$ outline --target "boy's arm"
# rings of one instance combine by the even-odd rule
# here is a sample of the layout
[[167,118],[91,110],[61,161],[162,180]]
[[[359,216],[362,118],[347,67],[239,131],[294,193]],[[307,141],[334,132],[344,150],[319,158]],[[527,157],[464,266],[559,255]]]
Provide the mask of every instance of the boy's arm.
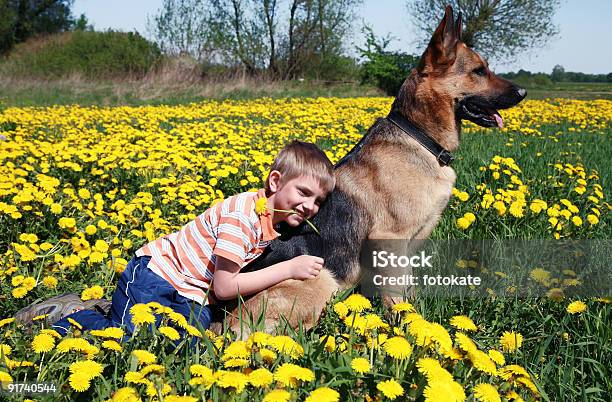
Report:
[[215,293],[215,297],[221,300],[228,300],[236,298],[240,295],[247,296],[259,292],[287,279],[311,279],[317,277],[320,271],[323,267],[323,259],[319,257],[306,255],[296,257],[253,272],[239,273],[241,267],[236,263],[226,258],[216,255],[217,260],[215,266],[215,271],[213,277],[213,288]]

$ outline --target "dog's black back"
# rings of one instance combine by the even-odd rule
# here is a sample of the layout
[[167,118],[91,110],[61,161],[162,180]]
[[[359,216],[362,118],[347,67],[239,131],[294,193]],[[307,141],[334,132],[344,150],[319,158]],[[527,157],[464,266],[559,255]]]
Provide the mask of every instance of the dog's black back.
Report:
[[253,271],[302,255],[314,255],[323,258],[325,267],[333,273],[336,278],[343,281],[350,274],[349,270],[359,260],[359,250],[367,232],[366,216],[341,190],[335,189],[329,195],[312,222],[319,231],[320,235],[315,232],[309,225],[303,224],[296,228],[292,228],[287,225],[282,225],[279,229],[281,236],[273,241],[265,250],[263,254],[247,266],[243,271]]

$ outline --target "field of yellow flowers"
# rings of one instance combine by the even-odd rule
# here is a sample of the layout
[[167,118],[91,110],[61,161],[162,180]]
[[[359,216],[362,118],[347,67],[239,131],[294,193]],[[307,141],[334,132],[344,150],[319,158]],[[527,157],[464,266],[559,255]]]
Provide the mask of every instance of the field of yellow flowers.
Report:
[[[133,311],[140,328],[132,339],[124,342],[121,328],[83,332],[77,327],[64,339],[41,321],[32,332],[17,325],[11,315],[28,304],[66,292],[76,292],[84,299],[111,297],[117,278],[140,245],[172,232],[224,197],[260,187],[269,164],[286,141],[296,138],[317,143],[334,162],[344,156],[377,118],[387,114],[392,98],[321,98],[235,101],[210,101],[180,106],[3,108],[0,112],[0,350],[0,378],[4,400],[126,400],[193,401],[197,400],[338,401],[426,400],[433,401],[607,400],[612,392],[612,318],[608,295],[578,300],[564,297],[564,289],[581,281],[568,271],[563,281],[541,268],[533,267],[530,278],[548,288],[548,297],[527,300],[491,292],[487,298],[416,299],[386,310],[377,299],[370,301],[358,293],[338,295],[329,305],[319,325],[312,331],[290,331],[278,335],[256,332],[246,341],[235,341],[231,333],[218,336],[191,326],[159,304],[140,305]],[[503,112],[505,128],[486,131],[465,123],[455,167],[458,177],[454,196],[432,238],[442,239],[609,239],[610,135],[612,131],[612,101],[554,100],[523,102],[519,107]],[[56,392],[31,395],[8,384],[53,383]],[[163,317],[160,328],[147,327],[154,313]],[[176,326],[187,328],[187,339],[179,339]]]

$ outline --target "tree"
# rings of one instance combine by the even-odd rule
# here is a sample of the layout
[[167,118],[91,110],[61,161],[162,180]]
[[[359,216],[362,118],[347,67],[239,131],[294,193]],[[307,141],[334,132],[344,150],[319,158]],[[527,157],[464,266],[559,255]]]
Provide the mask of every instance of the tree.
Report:
[[147,18],[147,30],[163,52],[170,55],[189,54],[199,61],[209,59],[214,51],[217,40],[214,36],[222,29],[214,24],[214,20],[209,2],[202,0],[164,0],[162,5],[157,15]]
[[500,61],[510,61],[515,59],[520,52],[526,51],[537,48],[545,44],[546,40],[557,35],[559,31],[557,26],[552,22],[555,12],[561,0],[408,0],[407,4],[415,25],[422,33],[424,42],[428,40],[435,28],[446,5],[450,4],[456,12],[461,12],[464,23],[462,40],[469,46],[473,47],[487,57]]
[[565,69],[560,65],[555,65],[552,71],[551,78],[552,80],[556,82],[560,82],[565,80]]
[[39,34],[48,34],[70,30],[73,26],[74,20],[70,9],[74,0],[0,0],[0,54],[5,54],[16,44],[25,41],[30,38]]
[[362,83],[370,83],[385,91],[386,95],[396,96],[405,79],[409,74],[411,70],[417,66],[420,57],[398,52],[394,52],[386,50],[392,39],[389,35],[378,39],[375,35],[372,28],[366,25],[363,30],[366,36],[366,47],[357,49],[364,60],[361,70],[361,79]]
[[[242,65],[249,74],[266,71],[272,78],[291,79],[307,72],[318,74],[324,69],[342,62],[344,42],[350,30],[355,8],[363,0],[164,0],[164,5],[153,21],[155,37],[162,50],[183,49],[194,55],[193,47],[183,45],[181,33],[188,27],[199,27],[189,38],[192,46],[210,49],[202,61],[214,61],[229,65]],[[191,18],[197,22],[187,23]]]

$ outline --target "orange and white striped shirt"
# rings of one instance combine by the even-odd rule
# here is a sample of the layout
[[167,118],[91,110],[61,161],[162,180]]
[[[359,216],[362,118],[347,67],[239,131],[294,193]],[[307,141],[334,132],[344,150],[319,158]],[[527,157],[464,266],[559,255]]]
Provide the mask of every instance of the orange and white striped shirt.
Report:
[[258,215],[255,211],[255,204],[258,199],[265,196],[265,191],[261,189],[257,192],[246,192],[232,196],[210,208],[176,232],[153,241],[136,251],[136,256],[151,256],[148,267],[168,282],[182,295],[201,304],[207,304],[214,301],[211,287],[217,256],[221,256],[238,264],[241,268],[260,255],[271,241],[279,235],[274,229],[271,216],[267,214]]

